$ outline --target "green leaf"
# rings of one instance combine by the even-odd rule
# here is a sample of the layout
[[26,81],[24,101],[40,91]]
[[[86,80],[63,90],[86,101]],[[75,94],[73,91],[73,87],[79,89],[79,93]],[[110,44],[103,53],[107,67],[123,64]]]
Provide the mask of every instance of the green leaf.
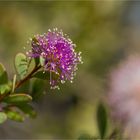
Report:
[[40,63],[40,62],[39,58],[34,58],[36,66]]
[[33,101],[38,101],[44,94],[44,92],[45,88],[44,90],[45,85],[46,85],[44,81],[40,79],[35,79],[33,82],[32,88],[32,92],[31,95],[33,99]]
[[6,121],[7,120],[7,116],[4,112],[0,112],[0,124]]
[[45,60],[41,55],[40,58],[40,65],[43,66],[44,66],[45,62]]
[[33,76],[33,77],[38,78],[43,80],[47,80],[45,79],[49,78],[49,74],[47,72],[41,71],[36,72]]
[[26,55],[22,53],[18,53],[15,58],[15,64],[16,70],[22,80],[24,78],[27,72],[28,68],[28,64]]
[[3,84],[8,83],[8,77],[5,67],[4,68],[3,64],[0,63],[0,84]]
[[19,93],[17,94],[12,94],[5,98],[4,101],[4,102],[9,103],[13,103],[26,102],[30,102],[32,99],[33,98],[29,95],[23,93]]
[[11,86],[7,84],[2,84],[4,85],[0,85],[0,94],[2,94],[7,93],[11,91]]
[[28,59],[27,64],[28,62],[28,64],[27,68],[28,66],[27,71],[26,75],[28,75],[32,72],[36,65],[35,60],[36,59],[30,58],[32,59]]
[[6,113],[8,118],[15,121],[21,122],[25,121],[24,120],[23,114],[22,116],[19,112],[11,110],[8,110],[4,112]]
[[15,105],[22,111],[26,114],[33,118],[35,118],[37,114],[36,113],[36,112],[33,107],[29,104],[20,103],[20,104]]
[[98,127],[100,134],[101,139],[103,139],[107,130],[107,113],[105,108],[103,104],[100,103],[97,109],[97,119]]

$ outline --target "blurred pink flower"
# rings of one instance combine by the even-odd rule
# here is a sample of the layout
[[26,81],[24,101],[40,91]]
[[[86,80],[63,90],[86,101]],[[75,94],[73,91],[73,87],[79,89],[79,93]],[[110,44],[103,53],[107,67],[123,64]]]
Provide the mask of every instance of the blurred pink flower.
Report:
[[130,130],[137,133],[138,132],[140,131],[140,56],[136,55],[135,56],[131,56],[124,62],[119,65],[117,69],[116,69],[111,73],[110,80],[110,90],[108,98],[109,105],[110,105],[112,109],[111,114],[112,112],[112,116],[115,120],[119,120],[120,123],[128,130]]

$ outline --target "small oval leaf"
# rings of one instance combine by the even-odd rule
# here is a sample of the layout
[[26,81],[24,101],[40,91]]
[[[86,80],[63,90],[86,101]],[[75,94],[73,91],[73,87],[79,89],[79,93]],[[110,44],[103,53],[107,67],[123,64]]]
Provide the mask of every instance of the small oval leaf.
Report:
[[4,94],[10,92],[11,90],[11,86],[7,84],[4,84],[0,85],[0,94]]
[[31,95],[33,99],[33,101],[38,101],[38,100],[42,98],[40,97],[44,97],[43,96],[45,92],[44,93],[44,88],[46,85],[46,84],[43,80],[39,79],[35,79],[35,81],[33,81]]
[[48,78],[49,78],[49,73],[43,71],[40,71],[36,72],[33,76],[33,77],[45,80]]
[[36,113],[36,112],[33,107],[29,104],[25,104],[21,103],[20,104],[16,104],[17,107],[26,114],[30,116],[31,118],[35,118],[37,114]]
[[28,68],[28,64],[26,55],[22,53],[18,53],[15,58],[15,67],[17,72],[21,79],[23,79],[25,76],[27,72]]
[[0,84],[3,84],[8,83],[8,77],[5,67],[4,68],[3,64],[0,63]]
[[30,102],[32,99],[33,98],[29,95],[23,93],[19,93],[17,94],[12,94],[5,98],[4,101],[4,102],[9,103],[13,103],[26,102]]
[[26,75],[30,74],[32,72],[36,65],[35,60],[36,59],[29,59],[28,62],[28,69]]
[[8,118],[15,121],[21,122],[25,121],[24,120],[23,114],[22,116],[19,112],[11,110],[8,110],[4,113],[6,113]]
[[43,66],[44,66],[45,62],[45,60],[41,55],[40,58],[40,65]]
[[0,112],[0,124],[6,121],[7,120],[7,116],[4,112]]
[[40,62],[38,57],[36,58],[34,58],[36,66],[39,65]]

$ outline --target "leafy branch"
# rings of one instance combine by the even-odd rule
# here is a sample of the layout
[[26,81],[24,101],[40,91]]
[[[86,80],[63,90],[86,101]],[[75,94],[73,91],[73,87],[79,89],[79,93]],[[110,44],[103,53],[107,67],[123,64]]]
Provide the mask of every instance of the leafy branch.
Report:
[[[35,111],[31,105],[32,97],[27,93],[19,93],[15,92],[18,88],[22,86],[23,84],[35,76],[33,75],[38,72],[41,68],[41,65],[40,65],[38,60],[36,59],[32,59],[28,60],[26,56],[22,53],[18,53],[15,58],[15,67],[17,74],[14,75],[13,81],[8,79],[8,75],[4,66],[0,62],[0,123],[2,123],[7,120],[7,118],[17,121],[21,122],[25,120],[24,119],[23,112],[26,116],[27,113],[30,117],[34,117],[36,116],[36,112]],[[17,80],[17,75],[19,78],[18,82]],[[30,70],[31,69],[33,70]],[[43,76],[43,73],[42,74]]]

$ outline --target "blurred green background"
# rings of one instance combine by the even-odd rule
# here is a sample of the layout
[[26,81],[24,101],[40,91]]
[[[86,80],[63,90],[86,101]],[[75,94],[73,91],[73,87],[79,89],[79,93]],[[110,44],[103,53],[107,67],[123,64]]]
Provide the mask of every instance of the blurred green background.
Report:
[[106,96],[108,88],[108,75],[111,69],[125,57],[134,51],[140,51],[138,46],[139,42],[138,36],[139,32],[139,24],[140,20],[138,15],[140,7],[139,2],[108,0],[104,0],[100,1],[40,1],[13,2],[15,1],[0,2],[0,60],[6,67],[9,73],[9,77],[13,79],[14,69],[14,57],[17,52],[24,52],[26,51],[22,48],[27,46],[27,40],[35,34],[47,32],[47,30],[56,27],[63,30],[63,32],[69,35],[69,36],[77,46],[77,51],[82,51],[82,55],[84,63],[83,65],[79,65],[79,69],[76,76],[73,84],[66,83],[66,84],[62,86],[60,90],[49,90],[46,84],[46,95],[38,101],[34,105],[38,113],[37,119],[26,119],[24,123],[20,123],[9,121],[1,125],[0,126],[0,138],[34,138],[38,139],[57,138],[78,138],[80,134],[87,133],[98,137],[98,133],[96,119],[96,109],[98,102]]

